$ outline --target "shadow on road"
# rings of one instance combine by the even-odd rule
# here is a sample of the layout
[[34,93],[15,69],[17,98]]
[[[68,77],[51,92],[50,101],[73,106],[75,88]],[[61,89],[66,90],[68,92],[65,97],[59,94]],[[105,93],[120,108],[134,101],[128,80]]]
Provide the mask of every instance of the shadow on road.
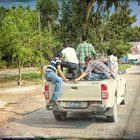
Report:
[[107,123],[105,119],[103,117],[97,120],[89,113],[68,113],[67,115],[67,119],[64,121],[59,121],[55,120],[55,119],[52,112],[51,111],[47,111],[45,110],[47,109],[43,108],[41,109],[40,109],[27,116],[26,115],[23,119],[17,120],[16,119],[16,123],[21,123],[25,125],[27,125],[33,127],[50,128],[70,128],[74,129],[85,128],[90,125],[94,123]]

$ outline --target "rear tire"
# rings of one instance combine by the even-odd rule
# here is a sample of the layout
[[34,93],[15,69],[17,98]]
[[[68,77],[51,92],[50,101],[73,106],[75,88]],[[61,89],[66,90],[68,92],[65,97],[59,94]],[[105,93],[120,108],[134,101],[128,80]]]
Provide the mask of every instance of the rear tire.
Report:
[[114,102],[114,104],[112,108],[110,108],[109,112],[110,110],[111,114],[106,116],[107,118],[107,122],[116,122],[117,120],[117,102],[115,97]]
[[67,112],[62,112],[54,110],[53,112],[54,116],[57,121],[62,121],[66,120],[66,118]]
[[121,105],[125,105],[127,102],[126,89],[126,85],[125,85],[124,98],[121,103]]
[[125,105],[126,103],[126,98],[125,96],[121,103],[121,105]]

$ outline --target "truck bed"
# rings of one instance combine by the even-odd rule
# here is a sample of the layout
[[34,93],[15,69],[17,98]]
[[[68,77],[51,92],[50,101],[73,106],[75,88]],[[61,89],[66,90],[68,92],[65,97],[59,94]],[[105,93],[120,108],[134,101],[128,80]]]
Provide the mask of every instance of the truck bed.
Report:
[[[65,83],[64,81],[62,88],[62,92],[60,98],[61,101],[94,101],[92,100],[97,101],[102,101],[101,94],[101,84],[106,84],[111,86],[114,82],[112,84],[112,79],[105,79],[107,80],[97,81],[93,81],[85,80],[77,82],[72,81]],[[49,85],[51,85],[50,89],[50,93],[52,93],[54,88],[54,84],[49,82]]]

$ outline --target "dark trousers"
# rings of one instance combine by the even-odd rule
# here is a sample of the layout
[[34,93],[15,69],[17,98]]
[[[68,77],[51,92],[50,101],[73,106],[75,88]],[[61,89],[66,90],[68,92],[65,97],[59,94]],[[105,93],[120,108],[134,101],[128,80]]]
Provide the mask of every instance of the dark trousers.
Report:
[[72,79],[73,79],[77,78],[78,72],[78,64],[65,61],[63,61],[62,60],[61,65],[63,71],[63,67],[68,68],[68,72],[69,70],[72,74]]

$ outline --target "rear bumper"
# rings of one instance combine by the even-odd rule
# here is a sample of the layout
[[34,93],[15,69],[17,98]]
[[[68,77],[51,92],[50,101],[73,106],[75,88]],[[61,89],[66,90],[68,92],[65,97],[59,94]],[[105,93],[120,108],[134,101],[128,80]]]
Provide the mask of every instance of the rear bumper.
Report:
[[84,108],[80,107],[82,108],[71,108],[60,106],[55,106],[49,109],[47,107],[47,110],[55,110],[69,112],[106,112],[106,107],[104,105],[100,104],[90,104],[88,107]]

